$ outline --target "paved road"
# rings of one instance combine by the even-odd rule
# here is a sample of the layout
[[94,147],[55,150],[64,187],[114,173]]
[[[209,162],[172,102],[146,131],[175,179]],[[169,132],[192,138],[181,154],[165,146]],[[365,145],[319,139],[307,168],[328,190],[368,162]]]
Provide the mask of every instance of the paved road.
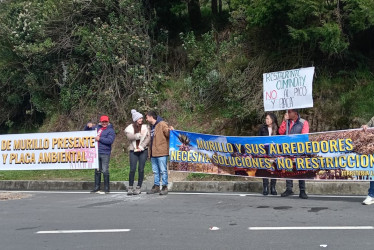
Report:
[[[197,194],[171,193],[165,196],[143,194],[139,196],[129,197],[122,193],[113,193],[106,195],[72,192],[30,192],[30,197],[18,200],[0,201],[0,250],[41,249],[187,249],[330,249],[348,250],[373,249],[374,241],[374,206],[364,206],[360,203],[364,197],[331,197],[313,196],[303,201],[296,196],[290,198],[272,197],[265,197],[255,194],[251,195],[231,194]],[[97,232],[88,230],[107,230],[114,228],[115,232]],[[318,230],[310,227],[323,227]]]

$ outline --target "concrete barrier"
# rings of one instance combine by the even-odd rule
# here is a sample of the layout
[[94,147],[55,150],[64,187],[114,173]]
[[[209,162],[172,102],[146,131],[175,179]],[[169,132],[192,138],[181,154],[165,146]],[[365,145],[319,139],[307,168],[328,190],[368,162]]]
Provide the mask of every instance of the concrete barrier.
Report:
[[[249,181],[174,181],[169,183],[169,190],[173,192],[227,192],[260,193],[262,192],[262,183],[261,179],[256,179]],[[7,180],[9,181],[0,181],[0,190],[46,190],[44,191],[53,190],[61,190],[67,191],[72,190],[91,190],[94,186],[94,182],[80,181],[37,181],[33,180],[15,181]],[[367,195],[367,191],[369,186],[369,182],[330,182],[326,181],[316,182],[310,182],[306,181],[306,190],[308,194],[343,195]],[[127,191],[127,182],[119,181],[112,181],[109,188],[113,191]],[[285,181],[278,181],[276,187],[279,195],[285,190]],[[151,188],[154,183],[148,182],[144,182],[142,189],[147,190]],[[298,181],[294,181],[294,189],[295,194],[298,194]]]

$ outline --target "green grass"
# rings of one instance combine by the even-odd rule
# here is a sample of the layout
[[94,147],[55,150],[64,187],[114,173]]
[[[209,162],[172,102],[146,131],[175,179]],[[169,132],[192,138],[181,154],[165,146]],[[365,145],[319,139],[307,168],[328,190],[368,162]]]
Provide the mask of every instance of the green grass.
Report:
[[[92,181],[94,177],[94,169],[90,170],[30,170],[4,171],[0,171],[0,180],[60,180],[83,181]],[[110,164],[110,181],[128,181],[130,168],[129,163],[128,155],[122,153],[120,156],[111,159]],[[152,172],[150,161],[147,160],[145,168],[145,176],[150,175]],[[136,172],[135,180],[137,180],[137,174]]]

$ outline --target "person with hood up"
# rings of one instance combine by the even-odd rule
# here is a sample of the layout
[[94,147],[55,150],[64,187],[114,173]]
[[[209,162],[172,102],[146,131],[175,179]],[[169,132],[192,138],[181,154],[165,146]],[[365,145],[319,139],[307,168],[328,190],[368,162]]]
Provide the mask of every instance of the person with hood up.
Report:
[[100,192],[101,178],[101,173],[103,173],[104,181],[104,191],[106,195],[110,192],[109,165],[110,157],[111,153],[112,145],[115,139],[115,132],[113,128],[113,125],[109,123],[109,116],[103,115],[100,119],[100,124],[96,125],[90,122],[85,126],[84,130],[93,130],[97,129],[97,135],[95,139],[98,143],[99,165],[99,169],[95,169],[95,188],[90,192],[95,193]]
[[[152,188],[147,194],[154,194],[159,193],[160,195],[164,195],[168,194],[168,180],[167,163],[169,152],[169,142],[170,130],[174,129],[173,127],[168,125],[161,117],[157,116],[156,111],[149,111],[146,116],[146,120],[151,124],[151,133],[150,148],[149,155],[151,159],[152,168],[154,175],[154,184]],[[162,178],[162,189],[160,189],[160,174]]]
[[[133,123],[127,126],[125,130],[125,134],[130,142],[130,144],[128,148],[130,157],[130,165],[129,180],[128,195],[138,195],[141,193],[141,189],[144,177],[144,171],[145,163],[147,159],[148,155],[148,145],[150,141],[150,137],[149,126],[143,123],[143,115],[134,109],[131,110]],[[137,167],[138,164],[138,182],[136,188],[133,187],[135,174]]]

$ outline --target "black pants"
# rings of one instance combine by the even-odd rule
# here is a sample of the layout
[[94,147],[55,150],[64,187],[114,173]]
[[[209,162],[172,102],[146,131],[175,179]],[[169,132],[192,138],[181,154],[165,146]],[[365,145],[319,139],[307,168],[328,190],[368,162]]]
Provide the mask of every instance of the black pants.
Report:
[[[292,190],[293,186],[293,180],[286,180],[286,190]],[[305,180],[299,180],[299,187],[300,191],[305,191]]]
[[[147,149],[143,150],[145,151],[139,152],[130,151],[130,163],[129,182],[129,186],[133,186],[134,182],[135,174],[137,166],[138,164],[138,185],[136,185],[142,187],[142,183],[144,178],[144,171],[145,163],[147,159],[148,155],[148,151]],[[139,165],[138,163],[139,161]]]

